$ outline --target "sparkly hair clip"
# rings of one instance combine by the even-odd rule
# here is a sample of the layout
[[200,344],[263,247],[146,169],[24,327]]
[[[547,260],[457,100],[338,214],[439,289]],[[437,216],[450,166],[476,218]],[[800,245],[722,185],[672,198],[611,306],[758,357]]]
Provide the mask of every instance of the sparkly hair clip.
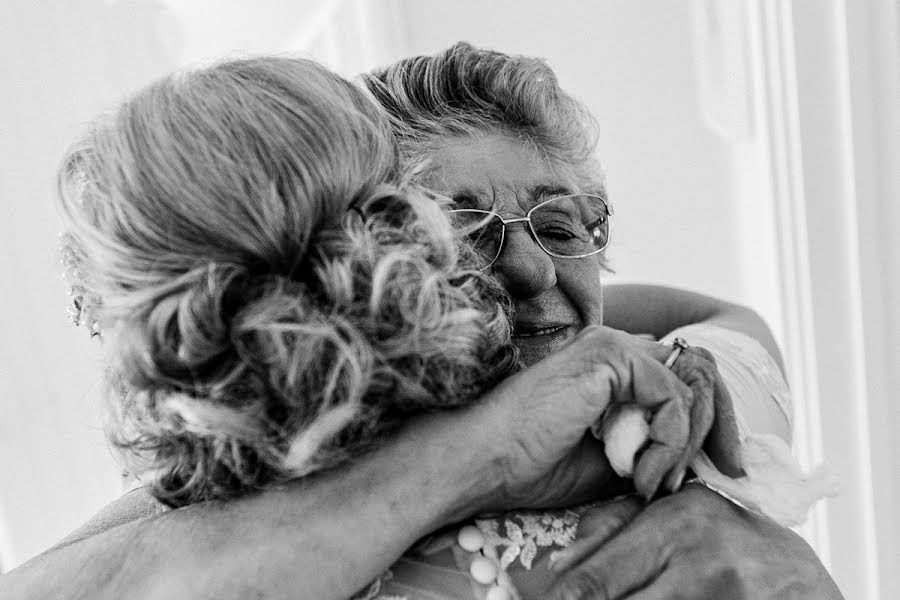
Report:
[[[87,325],[90,311],[86,309],[85,302],[86,292],[83,283],[85,278],[78,266],[79,262],[77,255],[70,242],[65,234],[60,241],[60,259],[63,269],[62,277],[71,283],[68,294],[70,299],[70,303],[66,310],[67,319],[75,326]],[[98,320],[91,320],[88,326],[90,338],[100,336],[100,325]]]
[[73,285],[70,289],[69,293],[70,299],[70,303],[66,310],[66,314],[71,323],[76,326],[81,325],[83,295],[76,292],[76,286]]

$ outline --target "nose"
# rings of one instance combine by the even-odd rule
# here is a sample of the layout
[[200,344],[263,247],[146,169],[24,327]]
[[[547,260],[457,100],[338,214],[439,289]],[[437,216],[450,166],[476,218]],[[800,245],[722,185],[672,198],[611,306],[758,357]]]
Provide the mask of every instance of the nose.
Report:
[[495,274],[513,298],[520,299],[529,299],[537,296],[556,285],[556,272],[552,258],[541,249],[530,234],[525,223],[515,223],[507,226],[502,251],[493,266]]

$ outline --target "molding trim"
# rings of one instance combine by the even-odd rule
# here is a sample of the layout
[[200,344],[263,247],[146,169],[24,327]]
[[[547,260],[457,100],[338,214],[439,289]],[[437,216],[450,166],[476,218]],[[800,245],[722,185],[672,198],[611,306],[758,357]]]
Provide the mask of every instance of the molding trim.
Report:
[[882,97],[893,74],[876,71],[877,65],[896,64],[897,47],[890,51],[887,30],[896,38],[896,24],[876,23],[875,13],[888,13],[888,0],[854,3],[843,0],[799,0],[789,3],[778,0],[746,1],[754,70],[753,97],[758,126],[760,192],[772,206],[776,246],[782,335],[789,378],[795,393],[795,451],[807,467],[824,459],[842,480],[842,495],[818,507],[802,532],[817,550],[848,598],[878,599],[883,590],[896,589],[890,568],[890,539],[897,526],[886,510],[897,497],[888,475],[900,462],[886,436],[893,435],[890,423],[898,424],[893,395],[888,403],[887,388],[896,374],[884,367],[885,360],[900,358],[887,347],[892,320],[883,299],[893,286],[879,257],[899,255],[894,228],[872,216],[895,212],[886,182],[892,170],[887,161],[896,154],[896,144],[885,154],[885,128],[896,130],[896,106]]
[[[777,299],[784,357],[794,403],[794,449],[801,463],[808,468],[823,461],[824,454],[813,304],[802,155],[795,58],[790,9],[785,3],[774,0],[761,2],[746,2],[749,52],[751,56],[752,100],[760,161],[756,164],[761,198],[767,198],[774,232]],[[799,531],[815,549],[825,565],[831,567],[831,549],[827,505],[821,502],[814,509],[809,520]]]

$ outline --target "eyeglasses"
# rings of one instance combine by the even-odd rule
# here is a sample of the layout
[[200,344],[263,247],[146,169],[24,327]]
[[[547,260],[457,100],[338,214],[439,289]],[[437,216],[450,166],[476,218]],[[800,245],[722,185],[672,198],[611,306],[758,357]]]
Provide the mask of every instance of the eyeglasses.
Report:
[[491,266],[501,255],[507,225],[515,223],[527,223],[531,236],[548,255],[561,258],[582,258],[597,254],[608,246],[612,208],[601,196],[585,194],[573,194],[553,198],[534,206],[523,218],[505,219],[495,212],[475,209],[461,209],[448,211],[451,222],[456,230],[463,234],[486,261],[485,268]]

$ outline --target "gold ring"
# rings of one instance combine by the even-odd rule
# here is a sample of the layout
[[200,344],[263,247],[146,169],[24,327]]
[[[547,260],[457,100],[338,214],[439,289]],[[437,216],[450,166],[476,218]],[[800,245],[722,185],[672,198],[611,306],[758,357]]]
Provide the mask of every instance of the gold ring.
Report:
[[676,360],[680,356],[681,352],[689,347],[688,343],[682,337],[676,337],[673,341],[672,345],[673,349],[664,363],[665,368],[671,368]]

